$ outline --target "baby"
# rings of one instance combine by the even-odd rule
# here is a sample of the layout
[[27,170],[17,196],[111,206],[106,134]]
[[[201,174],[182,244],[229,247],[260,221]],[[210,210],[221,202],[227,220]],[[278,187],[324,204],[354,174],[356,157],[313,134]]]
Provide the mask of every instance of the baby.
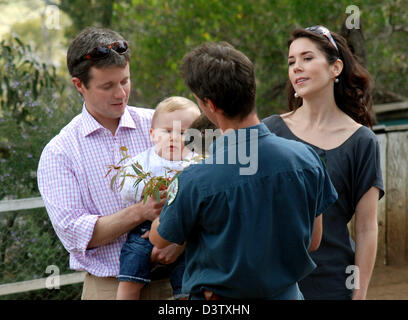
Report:
[[217,137],[221,135],[220,129],[208,119],[206,115],[203,112],[190,126],[186,134],[186,146],[191,150],[200,155],[204,158],[210,153],[210,147]]
[[[150,172],[152,176],[172,177],[177,171],[181,171],[191,163],[190,161],[196,154],[189,149],[185,148],[184,137],[185,132],[200,115],[200,111],[197,105],[189,99],[181,97],[171,97],[162,101],[156,108],[152,120],[150,136],[154,146],[132,158],[126,165],[125,174],[135,174],[130,164],[137,162],[142,167],[144,172]],[[150,257],[153,246],[146,237],[142,237],[150,228],[152,222],[146,221],[128,232],[127,242],[122,247],[120,258],[120,269],[118,277],[119,285],[117,295],[117,300],[128,299],[139,299],[142,287],[151,281],[151,275],[152,265]],[[144,187],[147,181],[142,181],[136,185],[137,178],[126,177],[121,193],[122,200],[128,204],[141,201]],[[187,297],[181,293],[182,278],[184,271],[184,254],[182,254],[177,261],[169,265],[170,279],[175,300]]]

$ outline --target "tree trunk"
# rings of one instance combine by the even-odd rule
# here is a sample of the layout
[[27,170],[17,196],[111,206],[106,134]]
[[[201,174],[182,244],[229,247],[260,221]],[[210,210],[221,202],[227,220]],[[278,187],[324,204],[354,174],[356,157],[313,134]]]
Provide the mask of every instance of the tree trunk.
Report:
[[363,22],[360,19],[360,28],[358,29],[352,28],[354,29],[348,29],[346,25],[346,19],[342,25],[340,33],[347,41],[347,43],[351,51],[359,63],[366,68],[367,66],[366,51],[365,40],[363,32],[361,27]]
[[112,19],[113,5],[114,1],[112,0],[108,1],[105,1],[102,6],[102,12],[101,23],[103,27],[108,28],[111,26]]

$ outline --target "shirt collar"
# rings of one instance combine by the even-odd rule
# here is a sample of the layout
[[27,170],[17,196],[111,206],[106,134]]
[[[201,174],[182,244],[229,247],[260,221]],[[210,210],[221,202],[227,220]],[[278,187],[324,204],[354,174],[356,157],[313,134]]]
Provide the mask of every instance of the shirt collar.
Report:
[[136,129],[136,125],[134,120],[131,115],[128,109],[128,107],[126,107],[124,113],[121,117],[118,128],[124,127],[134,129]]
[[[96,131],[104,128],[88,111],[85,106],[85,102],[83,105],[82,112],[82,133],[84,137],[85,137]],[[126,107],[124,112],[120,119],[118,129],[122,127],[130,128],[132,129],[136,129],[136,125],[133,119],[128,110],[128,107]]]

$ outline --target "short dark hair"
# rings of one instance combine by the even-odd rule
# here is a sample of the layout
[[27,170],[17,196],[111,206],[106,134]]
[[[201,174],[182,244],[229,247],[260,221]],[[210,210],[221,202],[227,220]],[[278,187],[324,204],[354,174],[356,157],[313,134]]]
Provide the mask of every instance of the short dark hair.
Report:
[[181,67],[181,72],[186,84],[193,93],[202,100],[210,99],[216,106],[223,110],[225,116],[229,118],[238,118],[242,119],[249,115],[255,108],[256,85],[253,65],[249,58],[226,42],[222,42],[214,43],[210,42],[197,47],[184,56]]
[[[209,150],[210,145],[215,141],[217,135],[213,135],[211,140],[206,137],[206,130],[212,130],[214,131],[218,129],[218,127],[208,119],[208,118],[203,112],[190,126],[187,132],[192,129],[199,130],[201,134],[201,141],[195,141],[192,134],[191,139],[192,140],[186,141],[186,147],[195,152],[201,155],[206,154]],[[201,151],[200,149],[201,146]]]
[[113,66],[125,67],[130,60],[130,55],[129,50],[125,53],[120,55],[112,51],[109,55],[104,58],[96,60],[79,60],[85,55],[91,51],[95,47],[108,45],[116,41],[125,40],[121,35],[114,31],[106,28],[88,27],[78,34],[69,46],[67,54],[67,66],[71,77],[78,77],[84,84],[86,88],[90,80],[90,67],[101,68]]

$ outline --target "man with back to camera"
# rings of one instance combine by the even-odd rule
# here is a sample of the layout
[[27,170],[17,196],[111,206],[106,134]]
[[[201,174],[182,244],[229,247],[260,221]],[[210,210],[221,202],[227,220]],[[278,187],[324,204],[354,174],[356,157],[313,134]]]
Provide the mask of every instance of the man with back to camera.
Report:
[[[67,64],[74,86],[84,99],[82,113],[77,116],[52,139],[43,150],[38,169],[38,185],[48,213],[56,233],[70,255],[70,269],[87,270],[81,299],[115,299],[118,284],[119,260],[120,250],[126,239],[126,233],[146,220],[152,221],[161,211],[164,200],[159,203],[154,199],[148,199],[146,203],[140,202],[126,208],[122,203],[119,193],[110,190],[110,176],[106,177],[108,165],[117,163],[122,157],[120,146],[126,146],[130,155],[135,155],[152,146],[149,135],[153,110],[127,106],[130,92],[129,49],[126,41],[120,34],[108,29],[89,27],[78,34],[69,47],[67,54]],[[183,247],[175,245],[162,250],[153,249],[152,260],[164,263],[171,263],[182,253]]]
[[[193,93],[201,109],[207,116],[223,133],[212,146],[212,154],[203,163],[186,168],[169,187],[169,198],[159,217],[154,220],[150,233],[150,241],[159,248],[175,243],[180,245],[186,242],[186,267],[183,279],[183,291],[190,294],[191,299],[304,299],[296,283],[316,268],[308,252],[318,249],[322,232],[322,212],[337,199],[337,194],[318,156],[311,148],[300,143],[283,139],[271,133],[258,119],[255,106],[255,94],[256,90],[253,63],[244,55],[226,42],[205,44],[194,49],[184,57],[181,69],[185,83]],[[240,163],[240,155],[255,148],[257,152],[251,155],[250,161],[256,161],[255,170],[249,170]]]

